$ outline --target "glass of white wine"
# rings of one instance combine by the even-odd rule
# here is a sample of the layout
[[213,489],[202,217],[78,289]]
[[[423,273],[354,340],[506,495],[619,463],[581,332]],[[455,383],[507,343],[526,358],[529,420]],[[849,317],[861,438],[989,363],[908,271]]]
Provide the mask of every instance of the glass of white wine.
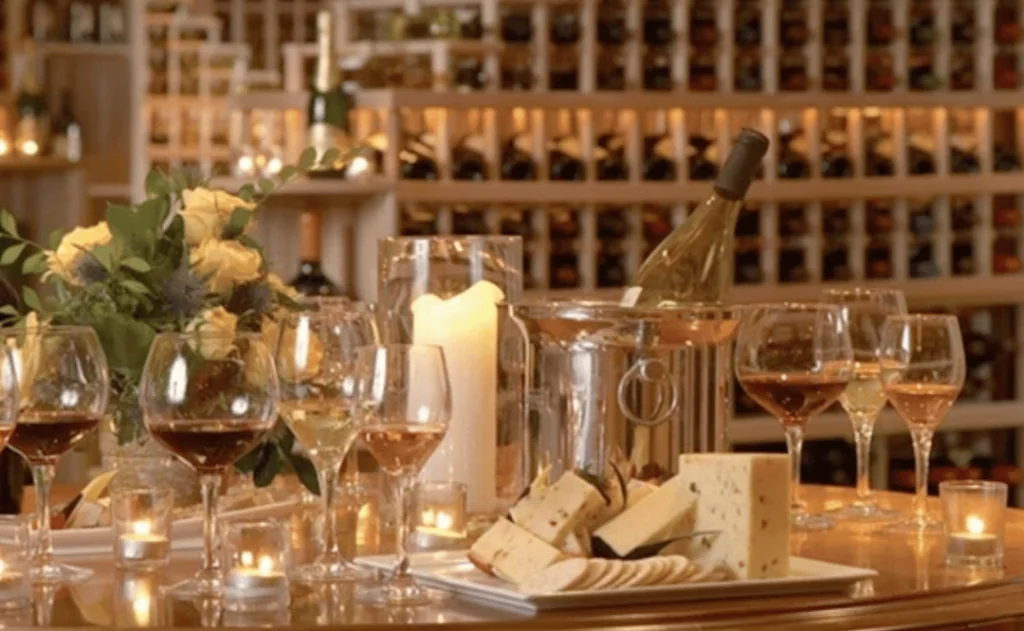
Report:
[[282,322],[275,359],[281,393],[280,414],[309,456],[317,471],[324,523],[325,539],[322,552],[312,563],[295,569],[294,576],[298,582],[314,583],[355,581],[368,578],[369,574],[356,566],[344,556],[338,539],[336,497],[341,466],[356,437],[356,428],[353,421],[356,389],[354,370],[357,348],[378,342],[372,313],[362,303],[346,302],[293,314]]
[[825,290],[821,299],[825,302],[837,305],[849,331],[854,355],[853,376],[838,400],[849,417],[853,428],[856,450],[856,499],[849,504],[829,513],[835,519],[850,521],[876,521],[893,519],[899,515],[899,511],[881,508],[872,496],[870,484],[870,451],[873,432],[878,415],[885,406],[887,401],[881,378],[880,356],[883,327],[888,316],[907,314],[905,295],[899,290],[850,288]]
[[926,504],[928,491],[928,466],[934,433],[958,397],[965,380],[966,366],[962,335],[956,316],[943,315],[894,315],[887,318],[883,329],[880,361],[884,394],[908,425],[914,449],[916,490],[912,514],[905,519],[887,525],[882,529],[887,532],[938,533],[942,531],[942,522],[929,515]]
[[359,349],[356,370],[359,405],[357,417],[360,438],[365,446],[375,457],[382,470],[394,479],[396,515],[396,565],[389,581],[361,595],[360,599],[380,605],[405,607],[426,604],[432,600],[432,594],[416,583],[408,572],[409,560],[405,546],[408,529],[406,510],[408,492],[423,467],[440,445],[447,432],[452,410],[452,404],[447,367],[442,347],[423,344],[402,345],[392,344]]

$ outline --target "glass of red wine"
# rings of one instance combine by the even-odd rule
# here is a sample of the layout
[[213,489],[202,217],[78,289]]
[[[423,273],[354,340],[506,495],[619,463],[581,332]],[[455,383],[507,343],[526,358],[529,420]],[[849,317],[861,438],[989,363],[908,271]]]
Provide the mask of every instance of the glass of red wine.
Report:
[[894,315],[887,318],[883,329],[881,348],[881,371],[883,387],[889,401],[908,425],[914,450],[916,490],[911,514],[907,518],[885,526],[882,531],[918,534],[936,534],[942,531],[942,522],[929,515],[926,504],[928,491],[928,466],[934,433],[958,397],[966,379],[966,363],[962,334],[956,317],[944,315]]
[[51,535],[50,490],[57,463],[61,457],[98,426],[106,410],[109,393],[109,378],[106,358],[98,337],[92,328],[80,326],[52,326],[42,325],[3,330],[3,341],[10,354],[13,369],[3,378],[8,384],[12,375],[19,387],[18,421],[8,440],[9,446],[23,456],[31,468],[36,496],[37,543],[32,572],[33,583],[53,585],[81,581],[92,575],[92,571],[58,563],[54,559]]
[[357,351],[355,372],[358,404],[356,422],[362,442],[375,458],[383,471],[394,479],[397,532],[397,562],[389,582],[360,594],[361,600],[388,606],[413,606],[425,604],[433,600],[432,594],[416,583],[408,573],[409,559],[406,551],[407,525],[406,504],[408,492],[420,471],[441,443],[447,432],[452,408],[447,368],[442,348],[431,345],[401,345],[397,344],[362,348]]
[[784,429],[791,465],[791,525],[796,530],[825,530],[835,525],[827,516],[810,514],[800,496],[800,475],[802,447],[805,429],[809,419],[832,405],[842,394],[853,374],[853,351],[846,323],[839,306],[820,303],[778,303],[741,307],[735,354],[735,370],[740,384],[750,397],[780,421]]
[[144,368],[139,390],[139,401],[146,427],[154,438],[199,474],[204,508],[202,567],[194,578],[169,586],[168,591],[172,596],[184,598],[218,597],[221,586],[220,567],[214,553],[217,521],[217,501],[224,474],[242,456],[251,450],[276,423],[279,391],[272,350],[259,333],[211,333],[201,327],[195,332],[158,334],[154,340]]

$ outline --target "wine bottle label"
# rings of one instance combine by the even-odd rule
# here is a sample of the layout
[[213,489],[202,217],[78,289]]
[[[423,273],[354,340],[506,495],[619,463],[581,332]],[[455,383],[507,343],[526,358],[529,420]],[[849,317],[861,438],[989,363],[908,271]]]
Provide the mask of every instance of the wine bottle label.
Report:
[[387,150],[388,143],[387,142],[387,136],[382,133],[377,133],[370,136],[364,140],[363,144],[383,153]]
[[963,133],[956,133],[950,136],[950,142],[951,146],[962,151],[969,153],[973,152],[977,146],[977,139],[973,134]]
[[670,161],[674,161],[675,157],[674,152],[674,144],[671,138],[667,136],[660,139],[654,146],[652,154]]
[[824,137],[825,143],[834,147],[844,147],[847,143],[847,134],[844,130],[836,129],[832,129],[825,132]]
[[912,134],[909,139],[908,145],[912,147],[928,153],[935,153],[935,142],[932,137],[922,134]]
[[463,139],[460,144],[464,148],[482,155],[485,151],[483,140],[479,135],[471,135],[464,138]]
[[574,136],[569,136],[561,139],[556,142],[556,148],[570,157],[579,159],[582,155],[579,139]]
[[108,43],[113,43],[126,41],[126,27],[124,9],[122,5],[115,3],[109,3],[101,6],[100,11],[99,36],[100,41]]
[[809,148],[809,142],[807,136],[802,134],[793,138],[789,144],[789,148],[794,152],[806,156]]
[[53,142],[53,151],[54,155],[75,163],[82,161],[83,148],[80,128],[76,125],[71,125],[63,132],[55,136]]
[[69,12],[69,38],[73,41],[87,41],[95,39],[96,33],[96,14],[93,7],[84,2],[74,2],[70,5]]
[[532,155],[533,149],[533,144],[532,139],[528,134],[520,133],[515,136],[512,143],[514,148],[518,151],[528,155]]
[[[331,149],[339,149],[348,146],[347,135],[345,132],[334,126],[326,123],[313,123],[308,130],[308,141],[310,146],[316,150],[317,154],[317,163],[321,160],[326,152]],[[322,168],[329,168],[334,165],[322,165]]]

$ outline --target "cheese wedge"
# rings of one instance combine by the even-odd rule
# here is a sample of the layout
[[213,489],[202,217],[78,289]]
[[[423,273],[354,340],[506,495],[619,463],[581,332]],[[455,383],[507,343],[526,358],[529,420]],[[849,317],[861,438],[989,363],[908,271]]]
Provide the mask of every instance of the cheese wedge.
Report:
[[785,454],[685,454],[680,456],[678,480],[696,496],[697,506],[694,529],[698,531],[712,530],[722,532],[717,537],[699,538],[687,541],[685,555],[707,564],[720,565],[741,580],[786,577],[789,571],[789,539],[790,517],[789,460]]
[[591,555],[589,534],[585,530],[580,530],[570,534],[561,547],[562,551],[568,556],[583,557],[590,557]]
[[626,506],[627,508],[635,505],[650,494],[654,492],[658,487],[657,485],[637,479],[632,479],[628,482],[627,491],[627,498]]
[[605,500],[597,489],[591,484],[572,472],[567,472],[551,486],[536,493],[532,492],[511,508],[510,515],[513,522],[555,547],[561,547],[569,535],[575,531],[605,505]]
[[667,539],[674,532],[684,529],[691,529],[694,516],[695,497],[691,492],[673,478],[666,482],[648,495],[600,528],[594,534],[594,538],[598,539],[620,557],[626,557],[642,546]]
[[497,521],[471,548],[468,554],[469,560],[477,567],[483,571],[518,585],[534,574],[565,558],[563,552],[555,548],[524,529],[504,518]]

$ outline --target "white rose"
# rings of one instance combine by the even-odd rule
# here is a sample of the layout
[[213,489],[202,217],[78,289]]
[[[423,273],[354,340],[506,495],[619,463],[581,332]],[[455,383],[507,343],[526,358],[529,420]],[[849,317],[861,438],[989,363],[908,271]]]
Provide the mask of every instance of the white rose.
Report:
[[221,360],[227,357],[234,348],[234,340],[238,318],[223,307],[205,310],[187,325],[186,332],[197,333],[195,341],[189,341],[193,349],[209,360]]
[[259,278],[262,259],[258,252],[235,241],[224,241],[216,239],[208,239],[192,250],[190,256],[190,261],[196,274],[200,277],[206,279],[208,289],[213,293],[220,294],[226,293],[236,286]]
[[228,223],[235,209],[240,208],[252,210],[254,205],[239,198],[221,191],[202,188],[185,190],[182,194],[183,207],[180,213],[184,221],[186,243],[195,246],[209,239],[219,239]]
[[91,248],[109,243],[111,239],[111,233],[106,222],[101,222],[93,226],[76,228],[65,235],[55,250],[47,252],[49,272],[56,275],[72,285],[82,285],[77,273],[77,267],[83,258]]

